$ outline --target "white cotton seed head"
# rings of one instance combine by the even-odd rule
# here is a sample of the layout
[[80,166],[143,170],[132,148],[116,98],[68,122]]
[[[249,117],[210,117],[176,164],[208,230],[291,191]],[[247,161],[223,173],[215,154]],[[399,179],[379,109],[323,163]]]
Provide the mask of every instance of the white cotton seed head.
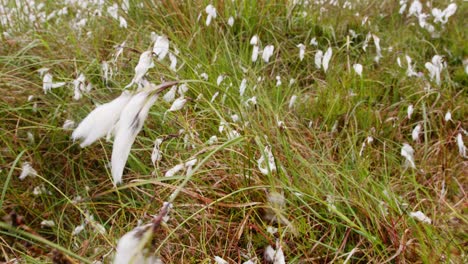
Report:
[[239,89],[240,95],[241,96],[243,96],[246,90],[247,86],[247,80],[244,78],[241,82]]
[[173,85],[175,86],[172,86],[170,90],[163,96],[163,99],[164,101],[169,103],[174,101],[176,94],[177,90],[177,86]]
[[415,126],[412,132],[412,137],[413,141],[419,141],[419,136],[421,132],[422,127],[421,124],[417,124],[419,125]]
[[417,212],[410,212],[410,217],[414,218],[419,221],[424,223],[431,224],[432,222],[430,218],[425,215],[425,214],[420,211],[415,211]]
[[407,115],[408,119],[411,119],[411,117],[414,111],[414,106],[411,104],[410,104],[407,109]]
[[452,115],[450,111],[449,111],[445,114],[444,119],[446,122],[451,121],[452,121]]
[[123,92],[119,97],[108,103],[100,105],[96,108],[83,120],[74,131],[72,135],[73,140],[82,139],[81,147],[85,147],[91,144],[100,138],[101,138],[110,133],[119,119],[122,111],[126,105],[132,97],[129,93]]
[[318,50],[315,55],[315,60],[314,62],[317,69],[320,69],[322,67],[323,51],[319,50]]
[[122,111],[120,118],[117,124],[116,123],[115,136],[111,160],[111,170],[115,185],[121,183],[123,171],[132,145],[135,140],[136,136],[142,128],[151,107],[157,99],[157,95],[153,95],[148,98],[148,92],[140,92],[132,97],[131,99]]
[[264,256],[266,261],[273,264],[285,264],[285,256],[280,246],[277,250],[275,250],[270,246],[269,246],[265,249]]
[[184,164],[182,163],[183,164],[178,164],[172,168],[168,170],[165,174],[165,177],[172,177],[177,173],[185,168]]
[[465,145],[464,144],[463,138],[461,133],[458,133],[456,139],[456,140],[460,155],[464,158],[468,158],[467,153],[467,149]]
[[150,226],[145,224],[145,226],[137,227],[120,238],[117,244],[115,257],[114,258],[114,264],[121,264],[136,263],[140,264],[147,263],[148,259],[144,255],[142,251],[141,253],[140,245],[142,238],[146,232],[152,232],[148,231]]
[[183,107],[187,101],[188,100],[183,97],[179,97],[173,102],[170,108],[170,109],[166,110],[170,112],[177,111],[183,108]]
[[297,96],[296,95],[292,95],[289,102],[288,108],[291,109],[292,109],[297,99]]
[[156,56],[158,56],[158,60],[160,61],[163,60],[168,53],[169,51],[169,41],[167,37],[163,35],[164,36],[157,36],[153,47],[153,51]]
[[22,166],[22,171],[19,177],[20,180],[24,180],[25,178],[29,176],[32,177],[36,177],[37,173],[35,169],[33,168],[29,162],[24,162]]
[[234,19],[231,15],[231,17],[229,17],[228,22],[227,22],[230,27],[232,27],[234,24]]
[[47,227],[53,227],[55,226],[55,222],[52,220],[42,220],[40,224],[42,228]]
[[124,87],[127,88],[135,84],[139,84],[150,68],[154,67],[154,64],[152,60],[153,56],[153,52],[151,51],[144,51],[140,56],[139,62],[138,63],[135,68],[135,75],[131,82],[126,86]]
[[308,44],[315,46],[319,45],[318,44],[317,39],[316,41],[316,37],[313,37],[310,41],[310,43]]
[[255,45],[253,47],[252,54],[251,58],[252,62],[256,62],[258,58],[259,52],[259,46]]
[[298,44],[297,46],[299,49],[299,58],[301,62],[304,58],[305,54],[305,50],[306,46],[305,45],[301,43],[302,44]]
[[329,47],[323,57],[322,64],[324,71],[325,72],[327,71],[332,54],[332,49],[333,48]]
[[360,64],[355,64],[354,63],[353,68],[357,75],[360,75],[358,76],[362,77],[363,66]]
[[206,26],[209,26],[210,24],[212,19],[216,18],[217,16],[216,8],[212,5],[210,3],[205,9],[206,15],[207,13]]
[[162,159],[162,151],[160,149],[160,145],[162,144],[163,140],[162,138],[157,138],[154,143],[154,146],[151,157],[152,163],[154,164]]
[[217,78],[217,85],[219,86],[222,82],[224,79],[224,75],[219,75]]
[[72,120],[68,120],[69,119],[65,120],[65,121],[62,127],[64,129],[73,129],[75,125],[75,122]]
[[229,264],[229,262],[228,262],[222,258],[218,256],[215,256],[214,259],[215,263],[218,264]]
[[176,55],[172,54],[174,53],[169,53],[169,57],[170,61],[171,62],[169,67],[172,71],[176,72],[177,70],[177,63],[178,61]]
[[406,159],[406,163],[408,167],[409,166],[414,169],[416,168],[414,160],[414,150],[409,144],[405,143],[404,143],[402,148],[401,151],[401,155]]
[[268,63],[270,58],[273,54],[274,50],[274,46],[272,45],[267,45],[264,49],[263,51],[262,58],[264,61],[264,62]]
[[259,36],[255,35],[251,38],[250,43],[250,45],[257,45],[258,43],[258,37]]

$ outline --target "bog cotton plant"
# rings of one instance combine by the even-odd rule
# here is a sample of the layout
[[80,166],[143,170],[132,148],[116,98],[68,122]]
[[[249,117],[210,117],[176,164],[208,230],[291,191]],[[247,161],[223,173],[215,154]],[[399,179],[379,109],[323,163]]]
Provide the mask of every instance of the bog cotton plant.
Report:
[[111,162],[111,169],[114,185],[121,183],[123,171],[132,145],[137,135],[141,130],[151,107],[157,99],[160,92],[177,84],[177,82],[169,82],[153,87],[148,87],[140,92],[132,93],[125,91],[117,98],[110,102],[102,105],[93,110],[78,126],[73,132],[72,137],[75,140],[82,139],[81,147],[85,147],[106,135],[115,134]]
[[214,19],[217,17],[217,13],[216,9],[213,5],[209,4],[210,5],[206,6],[205,11],[207,15],[206,22],[206,26],[209,26],[213,18]]
[[154,67],[154,64],[152,59],[154,54],[156,54],[152,51],[144,51],[140,56],[139,62],[138,63],[135,68],[135,75],[131,82],[126,86],[125,85],[125,89],[130,87],[134,84],[141,84],[142,79],[150,68]]

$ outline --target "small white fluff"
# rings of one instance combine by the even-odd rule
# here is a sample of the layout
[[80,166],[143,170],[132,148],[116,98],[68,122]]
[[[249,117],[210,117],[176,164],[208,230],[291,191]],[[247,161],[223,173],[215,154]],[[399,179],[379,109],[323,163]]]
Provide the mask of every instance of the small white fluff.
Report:
[[319,45],[318,44],[317,39],[316,41],[316,37],[314,37],[310,40],[309,44],[315,46]]
[[291,109],[292,109],[297,99],[297,96],[296,95],[292,95],[289,102],[288,108]]
[[[264,154],[262,154],[260,158],[257,161],[258,168],[262,174],[267,175],[270,171],[274,171],[276,170],[276,166],[273,154],[272,155],[271,148],[268,146],[266,146],[264,150]],[[265,162],[265,155],[267,156],[267,162]]]
[[322,50],[318,50],[315,55],[315,60],[314,62],[317,69],[320,69],[322,65],[323,53],[323,51]]
[[172,103],[171,108],[166,111],[170,112],[177,111],[183,108],[185,104],[188,101],[182,96],[178,98]]
[[425,215],[425,214],[420,211],[415,211],[417,212],[412,212],[410,213],[410,217],[414,218],[419,221],[424,223],[431,224],[432,222],[430,218]]
[[215,256],[214,259],[215,263],[218,264],[229,264],[229,262],[218,256]]
[[299,48],[299,58],[301,62],[304,58],[305,54],[305,50],[306,46],[303,44],[301,43],[296,46]]
[[42,220],[40,224],[42,228],[47,227],[53,227],[55,226],[55,222],[52,220]]
[[251,39],[250,41],[250,45],[257,45],[258,43],[258,39],[259,41],[258,35],[254,35]]
[[147,231],[151,224],[137,227],[120,238],[117,244],[115,257],[114,258],[114,264],[126,264],[130,263],[139,264],[150,263],[148,259],[144,255],[140,247],[140,243],[142,242],[142,238]]
[[268,63],[270,58],[273,54],[274,50],[274,46],[272,45],[267,45],[264,49],[262,55],[262,59],[267,63]]
[[266,248],[264,253],[265,259],[268,262],[274,264],[284,264],[286,263],[284,254],[282,250],[281,246],[278,245],[280,243],[277,243],[277,249],[278,250],[274,250],[273,247],[269,246]]
[[153,52],[151,51],[144,51],[140,56],[139,62],[138,63],[135,68],[135,75],[131,82],[126,86],[123,88],[128,88],[134,84],[140,84],[140,83],[147,72],[150,68],[154,67],[154,64],[152,59],[153,57]]
[[178,59],[177,61],[177,56],[172,53],[169,53],[169,58],[170,62],[171,62],[169,67],[172,71],[176,72],[177,70],[177,65]]
[[228,23],[228,24],[231,28],[234,24],[234,18],[231,16],[230,16],[227,23]]
[[128,92],[123,92],[119,97],[108,103],[103,104],[99,106],[89,113],[87,117],[83,120],[81,122],[72,134],[73,140],[82,139],[81,147],[85,147],[91,144],[100,138],[110,133],[119,119],[122,111],[125,107],[132,97]]
[[172,86],[170,90],[163,96],[163,99],[164,101],[169,103],[174,101],[176,94],[177,90],[177,86],[173,85],[175,86]]
[[75,122],[72,120],[67,119],[67,121],[66,119],[62,127],[64,129],[73,129],[75,125]]
[[205,72],[204,72],[200,74],[200,76],[203,80],[207,81],[209,78],[208,74]]
[[47,72],[43,77],[43,89],[45,94],[48,94],[46,93],[54,88],[58,88],[63,86],[67,83],[63,82],[59,82],[55,83],[53,82],[53,78],[51,74]]
[[258,58],[259,53],[260,51],[259,46],[255,45],[254,44],[251,58],[252,62],[256,62]]
[[177,173],[184,169],[185,167],[185,166],[182,162],[181,164],[177,164],[177,165],[170,169],[165,173],[165,177],[172,177]]
[[376,47],[376,51],[377,55],[375,56],[374,61],[378,63],[380,59],[381,58],[383,57],[381,51],[380,42],[380,38],[374,34],[372,34],[372,35],[374,42],[374,43]]
[[461,133],[458,133],[456,139],[456,140],[460,155],[464,158],[468,158],[467,153],[467,149],[465,145],[463,140],[462,135]]
[[276,87],[278,87],[282,85],[281,76],[278,75],[274,78],[276,78]]
[[19,177],[19,178],[21,181],[25,179],[25,178],[29,176],[31,177],[35,177],[37,176],[37,172],[36,171],[31,165],[29,162],[24,162],[22,166],[22,171]]
[[358,76],[362,77],[363,66],[360,64],[355,64],[354,63],[353,68],[357,75],[360,75]]
[[154,142],[154,146],[151,157],[152,163],[154,164],[162,159],[162,154],[163,154],[161,150],[160,149],[161,143],[162,145],[163,139],[161,138],[157,138]]
[[410,104],[407,109],[407,115],[408,119],[411,119],[411,117],[414,111],[414,107],[413,104]]
[[218,139],[216,135],[212,135],[214,136],[211,136],[209,140],[207,142],[208,145],[212,145],[217,142],[218,142]]
[[209,26],[212,20],[213,19],[217,17],[217,14],[216,9],[213,5],[209,4],[210,5],[206,6],[205,11],[207,14],[206,22],[206,26]]
[[325,53],[323,57],[322,63],[322,67],[323,67],[325,73],[327,71],[329,66],[329,62],[332,56],[332,49],[330,46]]
[[163,60],[168,53],[169,51],[169,41],[167,37],[163,35],[161,36],[156,36],[156,39],[153,47],[153,51],[156,56],[158,56],[158,60],[160,61]]
[[247,86],[247,81],[245,78],[243,79],[242,80],[239,88],[240,96],[243,96],[246,90]]
[[413,141],[419,141],[419,136],[421,132],[422,127],[421,124],[417,124],[419,125],[415,126],[412,132],[412,137]]
[[447,111],[447,112],[444,117],[444,119],[446,122],[450,121],[454,121],[452,119],[452,115],[450,111]]
[[409,166],[414,169],[416,168],[414,160],[414,150],[409,144],[405,143],[404,143],[402,148],[401,150],[401,154],[406,160],[406,165]]
[[85,224],[81,224],[81,225],[75,227],[72,233],[72,236],[75,236],[82,232],[85,228]]

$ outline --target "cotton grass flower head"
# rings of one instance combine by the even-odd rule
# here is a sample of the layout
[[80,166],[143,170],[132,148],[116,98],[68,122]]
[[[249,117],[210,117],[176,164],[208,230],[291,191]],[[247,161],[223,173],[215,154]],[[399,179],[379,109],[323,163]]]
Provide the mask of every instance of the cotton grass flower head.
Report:
[[135,68],[135,75],[131,82],[124,88],[128,88],[134,84],[139,84],[141,83],[143,78],[146,74],[149,69],[154,67],[154,64],[152,59],[154,54],[153,51],[144,51],[140,56],[139,62],[138,63]]
[[461,133],[458,133],[456,139],[456,140],[460,155],[464,158],[468,158],[467,153],[467,149],[465,145],[464,144],[463,138]]
[[206,26],[209,26],[212,20],[213,19],[217,17],[217,13],[216,9],[213,5],[209,4],[210,5],[206,6],[205,11],[207,15],[206,22]]
[[165,58],[169,51],[169,41],[167,37],[163,35],[161,36],[156,36],[155,38],[155,42],[153,48],[153,53],[157,56],[159,61],[163,60]]
[[21,181],[25,179],[25,178],[29,176],[32,177],[36,177],[37,175],[37,171],[33,168],[29,162],[24,162],[22,166],[22,171],[19,177],[19,178]]
[[229,262],[218,256],[215,256],[214,259],[215,263],[218,264],[229,264]]
[[405,162],[405,166],[409,166],[414,169],[416,168],[414,160],[414,150],[409,144],[405,143],[404,143],[402,148],[401,151],[401,156],[403,156],[406,160]]
[[330,60],[332,56],[332,49],[330,46],[325,53],[322,60],[322,66],[325,73],[328,69]]
[[132,145],[135,140],[136,136],[141,130],[151,107],[155,102],[162,91],[177,84],[179,82],[169,82],[156,86],[149,83],[145,90],[132,94],[126,91],[122,93],[122,95],[110,102],[102,105],[93,110],[80,124],[75,130],[72,135],[73,140],[83,139],[81,146],[85,147],[107,134],[108,136],[115,132],[115,137],[113,147],[111,161],[111,171],[114,182],[114,185],[121,184],[123,171]]
[[123,110],[115,129],[115,136],[111,160],[111,170],[115,185],[121,183],[122,179],[123,170],[129,154],[132,145],[135,140],[136,136],[141,130],[151,107],[157,99],[158,95],[150,95],[149,92],[140,92],[132,97]]
[[355,64],[354,63],[353,68],[356,74],[360,76],[361,78],[362,76],[363,66],[360,64]]
[[413,141],[414,141],[418,142],[419,140],[419,136],[421,132],[422,128],[421,124],[417,124],[419,125],[415,126],[412,132],[412,137]]
[[[266,146],[261,156],[257,161],[258,168],[262,174],[267,175],[270,173],[268,172],[276,171],[276,166],[273,154],[272,154],[270,146]],[[266,162],[264,161],[267,160]]]
[[421,211],[418,211],[414,212],[410,212],[410,217],[414,218],[419,221],[423,223],[430,224],[432,223],[432,220],[428,217],[422,212]]
[[279,241],[277,239],[276,244],[276,250],[274,249],[270,245],[265,248],[264,255],[265,259],[268,263],[275,264],[284,264],[286,263],[284,254],[281,246]]
[[234,24],[234,19],[232,16],[230,17],[229,18],[227,22],[227,23],[231,28]]
[[274,50],[274,46],[272,45],[267,45],[264,49],[262,54],[262,58],[264,61],[264,62],[268,63],[270,58],[273,54]]
[[306,46],[303,44],[301,43],[296,46],[299,48],[299,58],[301,62],[304,58],[305,54],[305,50]]
[[323,51],[322,50],[318,50],[315,55],[315,59],[314,62],[317,69],[320,69],[322,65],[323,53]]
[[82,141],[80,145],[81,147],[85,147],[92,144],[97,140],[111,133],[115,125],[119,119],[122,111],[132,97],[130,93],[124,91],[119,97],[108,103],[103,104],[94,109],[78,126],[74,131],[72,135],[72,139],[75,140],[81,139]]

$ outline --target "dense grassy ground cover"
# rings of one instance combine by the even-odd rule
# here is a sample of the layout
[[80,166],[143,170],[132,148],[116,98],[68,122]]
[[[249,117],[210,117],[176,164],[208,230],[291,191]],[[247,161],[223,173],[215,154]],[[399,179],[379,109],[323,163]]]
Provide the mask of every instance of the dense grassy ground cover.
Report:
[[[434,22],[432,8],[447,9],[448,1],[423,1],[422,9],[434,31],[421,27],[417,13],[410,16],[412,0],[401,15],[399,1],[212,1],[218,15],[207,25],[206,1],[129,1],[129,7],[96,1],[2,1],[0,60],[0,217],[0,262],[51,262],[54,257],[66,256],[83,262],[112,261],[118,239],[141,223],[149,223],[177,188],[182,191],[173,201],[169,220],[157,229],[148,251],[166,263],[212,263],[217,255],[232,263],[265,262],[264,252],[267,246],[283,250],[287,263],[462,263],[466,259],[467,235],[466,194],[468,166],[463,151],[467,136],[468,54],[466,18],[468,4],[456,0],[458,8],[446,23]],[[114,188],[110,168],[112,141],[101,140],[84,149],[71,139],[73,128],[62,128],[67,119],[79,124],[92,109],[117,97],[132,79],[141,53],[154,47],[151,33],[168,36],[172,58],[177,58],[177,67],[171,69],[169,55],[148,70],[145,78],[155,84],[175,80],[187,84],[186,103],[181,110],[165,113],[172,105],[160,98],[151,109],[142,131],[137,136],[125,168],[122,184]],[[257,47],[275,46],[271,58],[252,62],[251,37],[258,35]],[[78,100],[72,84],[81,72],[93,88]],[[48,68],[54,82],[67,82],[64,86],[44,92],[40,68]],[[436,55],[443,56],[439,84],[426,65]],[[167,170],[194,158],[198,161],[193,170],[184,169],[171,177],[165,177]],[[155,139],[164,139],[160,147],[162,159],[153,164],[151,157]],[[330,47],[332,53],[327,71],[316,57],[319,50],[325,53]],[[405,142],[414,148],[414,167],[401,153]],[[18,178],[27,161],[36,172],[22,180]],[[107,63],[114,74],[104,79],[103,61]],[[299,44],[304,44],[304,59],[300,59]],[[355,71],[355,64],[362,64],[362,76]],[[429,219],[422,219],[411,215],[419,211]],[[412,59],[412,73],[406,55]],[[244,79],[245,91],[239,92]],[[271,163],[258,161],[262,156]],[[48,227],[44,220],[55,221]],[[218,85],[218,76],[225,77]],[[136,91],[136,84],[127,90]]]

